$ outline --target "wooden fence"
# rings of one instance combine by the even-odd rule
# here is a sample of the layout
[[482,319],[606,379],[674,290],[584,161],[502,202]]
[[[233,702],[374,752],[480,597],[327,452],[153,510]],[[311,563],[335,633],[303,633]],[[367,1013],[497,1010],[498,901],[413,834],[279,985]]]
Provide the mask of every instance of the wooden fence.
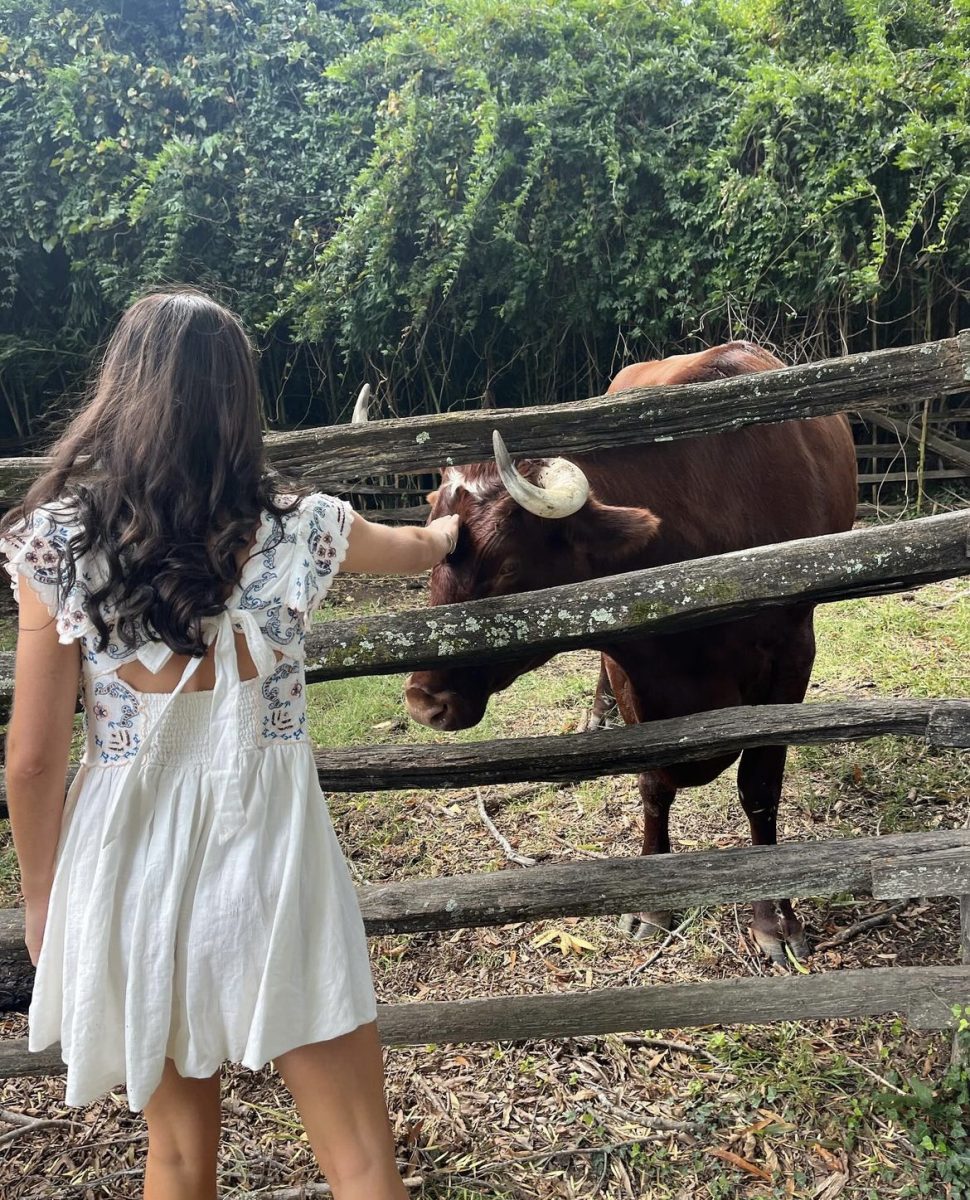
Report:
[[[798,977],[385,1006],[378,1019],[389,1044],[563,1036],[675,1025],[904,1013],[915,1026],[941,1028],[953,1023],[952,1007],[970,1002],[970,831],[963,830],[553,866],[361,888],[360,903],[371,935],[473,927],[522,920],[848,892],[889,899],[914,895],[962,896],[962,966],[875,969]],[[895,590],[970,573],[970,509],[925,519],[767,547],[531,593],[397,615],[337,621],[313,629],[307,640],[308,681],[515,657],[578,646],[607,646],[617,640],[737,618],[770,606],[798,601],[825,602]],[[276,460],[313,477],[405,471],[482,458],[493,425],[503,429],[517,453],[559,452],[687,436],[741,425],[921,399],[966,387],[970,373],[970,334],[943,342],[677,389],[675,404],[662,388],[547,409],[413,420],[283,436],[273,443]],[[891,733],[922,738],[930,746],[970,746],[970,700],[893,700],[726,710],[601,733],[464,745],[365,748],[316,754],[321,783],[332,790],[469,785],[529,779],[575,779],[629,772],[749,746],[849,740]],[[0,913],[0,992],[25,994],[30,982],[19,912]],[[22,1042],[0,1042],[0,1075],[59,1071],[59,1053],[28,1056]],[[0,492],[37,470],[35,465],[0,472]],[[10,705],[10,661],[0,658],[0,705]]]
[[[437,470],[449,464],[490,460],[492,430],[498,428],[516,457],[582,453],[605,448],[701,436],[766,421],[773,422],[862,409],[869,411],[922,404],[970,388],[970,329],[956,337],[909,348],[884,350],[717,381],[635,389],[577,402],[515,410],[497,409],[318,428],[270,435],[266,440],[270,461],[281,470],[331,489],[379,476]],[[0,459],[0,508],[20,495],[46,460],[37,458]]]
[[[621,859],[362,887],[357,892],[369,935],[476,927],[570,915],[595,915],[766,899],[782,895],[830,896],[847,892],[869,894],[878,899],[949,895],[970,890],[970,831],[962,830]],[[953,1023],[952,1006],[970,1003],[970,965],[867,969],[784,979],[757,978],[710,983],[601,989],[569,994],[496,997],[380,1006],[378,1018],[383,1038],[390,1045],[546,1038],[658,1028],[903,1013],[916,1028],[944,1028]],[[53,1074],[64,1070],[57,1050],[30,1054],[23,1039],[0,1040],[0,1075]],[[22,928],[14,912],[0,915],[0,964],[8,973],[23,961]]]
[[[910,506],[932,511],[937,503],[950,508],[954,498],[970,487],[970,411],[959,396],[941,396],[939,407],[924,416],[911,404],[891,413],[860,411],[853,420],[856,443],[860,516],[897,514]],[[399,524],[425,523],[431,511],[425,496],[436,486],[433,474],[421,476],[397,476],[392,484],[347,484],[340,493],[373,519]]]

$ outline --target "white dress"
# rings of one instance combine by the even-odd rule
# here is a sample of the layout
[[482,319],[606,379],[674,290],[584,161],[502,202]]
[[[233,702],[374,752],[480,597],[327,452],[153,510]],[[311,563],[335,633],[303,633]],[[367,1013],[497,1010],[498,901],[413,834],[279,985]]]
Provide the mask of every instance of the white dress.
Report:
[[[39,1051],[58,1041],[67,1067],[66,1103],[80,1106],[124,1082],[130,1110],[141,1110],[160,1080],[166,1055],[183,1076],[208,1077],[227,1059],[256,1070],[288,1049],[345,1034],[376,1016],[365,936],[352,882],[334,834],[306,732],[304,630],[342,562],[352,510],[338,499],[314,493],[278,524],[264,513],[251,555],[223,613],[205,621],[204,640],[215,643],[215,686],[209,693],[180,690],[202,659],[191,659],[177,690],[166,694],[140,693],[117,677],[118,666],[137,659],[156,672],[172,654],[163,643],[147,642],[133,653],[112,638],[103,653],[79,599],[100,574],[97,561],[82,560],[74,589],[58,606],[56,583],[66,541],[77,528],[67,507],[53,504],[33,514],[31,526],[0,539],[14,588],[25,577],[56,616],[60,642],[80,641],[87,746],[64,811],[48,917],[29,1013],[29,1049]],[[240,681],[233,631],[244,634],[259,677]]]

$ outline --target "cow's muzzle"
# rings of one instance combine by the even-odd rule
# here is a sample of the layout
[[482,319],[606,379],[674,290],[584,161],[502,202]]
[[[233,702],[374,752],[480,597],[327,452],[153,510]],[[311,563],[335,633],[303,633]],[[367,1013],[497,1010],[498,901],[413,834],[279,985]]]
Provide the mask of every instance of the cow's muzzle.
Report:
[[409,715],[414,721],[441,731],[452,731],[472,727],[480,722],[486,711],[488,696],[467,695],[465,691],[459,692],[436,680],[430,674],[420,673],[409,676],[405,689],[405,702]]

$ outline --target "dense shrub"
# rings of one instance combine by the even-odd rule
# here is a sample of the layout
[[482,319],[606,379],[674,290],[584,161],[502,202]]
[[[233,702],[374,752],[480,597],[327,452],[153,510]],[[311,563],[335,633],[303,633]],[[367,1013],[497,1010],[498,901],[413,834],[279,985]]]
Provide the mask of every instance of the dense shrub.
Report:
[[46,432],[56,396],[73,389],[112,316],[146,285],[188,280],[216,288],[258,332],[273,422],[337,420],[363,376],[381,384],[381,402],[397,413],[450,406],[490,391],[500,404],[540,402],[596,392],[619,362],[751,331],[792,351],[819,354],[946,335],[967,319],[970,160],[968,122],[970,4],[918,0],[469,0],[111,0],[0,0],[0,203],[0,379],[5,435],[22,440]]

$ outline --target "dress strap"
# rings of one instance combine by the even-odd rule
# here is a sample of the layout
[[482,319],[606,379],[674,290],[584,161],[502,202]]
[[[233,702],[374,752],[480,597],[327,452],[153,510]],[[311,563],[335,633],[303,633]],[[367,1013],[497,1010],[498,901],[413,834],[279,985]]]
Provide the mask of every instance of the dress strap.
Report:
[[234,635],[237,630],[243,634],[259,677],[269,675],[276,666],[276,656],[266,642],[252,613],[245,610],[226,611],[214,619],[216,624],[214,656],[215,684],[213,689],[209,731],[210,779],[215,804],[217,841],[221,845],[245,825],[245,812],[242,802],[243,784],[239,738],[241,685]]

